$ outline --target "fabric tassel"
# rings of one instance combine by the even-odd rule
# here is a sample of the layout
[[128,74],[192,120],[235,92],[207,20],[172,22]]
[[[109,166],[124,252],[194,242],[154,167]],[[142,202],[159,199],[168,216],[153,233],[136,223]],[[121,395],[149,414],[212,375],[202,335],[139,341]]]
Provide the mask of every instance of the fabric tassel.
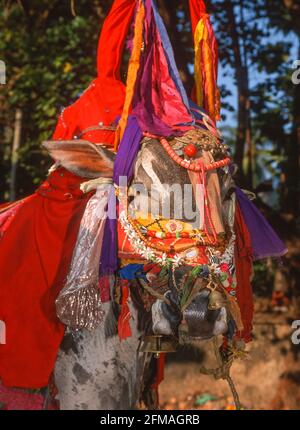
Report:
[[126,280],[122,280],[120,281],[122,293],[121,306],[121,310],[118,321],[118,333],[120,340],[124,340],[132,335],[130,324],[131,315],[130,312],[128,304],[129,292],[128,281]]
[[69,294],[65,294],[59,297],[56,302],[56,307],[57,315],[62,322],[70,328],[76,330],[85,328],[84,329],[91,331],[98,327],[104,319],[104,312],[102,309],[102,302],[100,296],[100,292],[97,285],[90,285],[84,288],[80,288],[74,291]]
[[145,22],[144,26],[145,30],[145,44],[142,59],[142,63],[136,84],[134,97],[132,114],[135,115],[142,131],[161,136],[172,136],[180,134],[189,129],[195,123],[189,108],[188,99],[180,79],[179,73],[175,63],[174,54],[165,28],[163,22],[159,16],[155,2],[151,0],[145,0]]
[[270,257],[277,258],[285,255],[288,251],[283,241],[278,236],[265,218],[254,204],[249,199],[245,193],[236,186],[236,196],[246,225],[250,235],[253,251],[253,259],[256,260],[270,258]]
[[212,219],[210,210],[208,197],[207,190],[206,177],[205,166],[203,162],[199,160],[199,166],[200,164],[202,168],[198,176],[199,184],[202,184],[201,190],[203,193],[202,197],[204,201],[204,211],[205,215],[204,226],[204,231],[209,239],[212,234],[214,243],[217,243],[217,236],[215,228]]
[[107,301],[109,297],[103,300],[103,289],[98,288],[99,279],[98,272],[98,262],[101,254],[106,215],[107,195],[107,184],[103,183],[98,186],[95,194],[91,197],[86,206],[81,222],[69,272],[64,287],[60,292],[56,300],[56,309],[57,315],[63,323],[73,329],[83,329],[92,330],[99,326],[104,317],[104,313],[102,309],[102,301]]
[[[127,177],[128,184],[130,182],[133,176],[135,159],[137,155],[142,137],[142,133],[135,118],[130,115],[127,122],[127,126],[122,140],[118,149],[114,165],[113,181],[118,187],[120,184],[120,177]],[[106,222],[104,231],[103,246],[105,252],[101,253],[100,264],[100,277],[114,274],[118,268],[118,249],[117,226],[117,219],[108,215]],[[113,207],[115,200],[115,192],[111,192],[109,199],[109,203],[108,207]]]
[[111,278],[115,275],[110,275],[112,274],[108,275],[104,275],[99,277],[99,288],[102,302],[106,302],[110,300],[110,292]]
[[145,15],[145,9],[142,1],[140,0],[136,16],[135,22],[135,26],[133,42],[133,47],[130,60],[129,62],[127,79],[126,86],[126,92],[124,105],[121,117],[116,131],[115,140],[115,150],[117,150],[120,142],[124,134],[125,129],[127,124],[129,112],[131,107],[134,94],[137,77],[140,66],[140,61],[143,44],[143,26]]
[[160,353],[158,359],[157,357],[156,374],[155,381],[152,385],[151,388],[155,391],[157,399],[157,403],[159,404],[159,394],[158,389],[160,384],[164,379],[165,358],[165,353]]
[[192,22],[192,26],[194,38],[195,60],[195,100],[199,106],[204,108],[214,122],[220,119],[220,93],[217,84],[218,62],[217,42],[215,36],[210,20],[209,16],[206,12],[205,4],[203,0],[190,0],[190,7]]
[[236,291],[238,304],[240,309],[242,322],[243,326],[243,330],[238,332],[236,336],[247,342],[252,341],[252,324],[254,308],[252,289],[250,280],[252,275],[253,253],[250,235],[242,215],[242,213],[238,202],[236,205],[234,230],[236,235],[235,252],[234,251],[237,283]]

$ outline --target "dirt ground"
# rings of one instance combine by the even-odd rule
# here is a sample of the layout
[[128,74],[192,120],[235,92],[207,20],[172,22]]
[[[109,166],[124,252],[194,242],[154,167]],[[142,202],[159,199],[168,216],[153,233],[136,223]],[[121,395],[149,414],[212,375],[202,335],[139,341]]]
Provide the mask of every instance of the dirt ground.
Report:
[[[246,347],[250,354],[246,359],[234,361],[231,374],[240,398],[240,402],[245,409],[300,409],[300,345],[293,345],[291,338],[293,330],[291,326],[292,319],[300,319],[300,312],[297,318],[295,309],[282,313],[277,313],[271,310],[269,305],[270,299],[256,299],[254,326],[254,340]],[[165,379],[160,387],[160,401],[162,409],[234,409],[233,399],[227,382],[223,380],[216,380],[211,376],[200,374],[199,369],[203,363],[208,367],[215,367],[216,362],[214,356],[212,347],[210,343],[205,343],[195,351],[190,351],[183,354],[168,354],[165,372]]]

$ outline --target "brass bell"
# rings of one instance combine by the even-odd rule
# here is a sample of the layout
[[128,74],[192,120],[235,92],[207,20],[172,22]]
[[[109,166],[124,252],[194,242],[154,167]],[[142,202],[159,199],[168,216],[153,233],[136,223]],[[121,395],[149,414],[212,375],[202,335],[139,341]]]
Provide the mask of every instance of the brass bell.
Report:
[[209,296],[208,309],[211,310],[216,310],[226,306],[227,302],[226,297],[220,292],[216,290],[212,290]]
[[168,353],[177,351],[178,344],[177,340],[173,336],[159,335],[146,335],[142,340],[138,351],[154,353],[158,357],[160,353]]

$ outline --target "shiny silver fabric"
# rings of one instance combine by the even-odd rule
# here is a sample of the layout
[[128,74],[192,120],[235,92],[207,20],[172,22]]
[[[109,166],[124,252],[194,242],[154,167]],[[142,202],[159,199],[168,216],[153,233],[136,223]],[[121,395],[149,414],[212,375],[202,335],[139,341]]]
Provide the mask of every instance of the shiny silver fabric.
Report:
[[89,330],[93,330],[100,324],[103,319],[103,313],[99,287],[99,263],[102,246],[103,234],[106,216],[105,210],[107,203],[107,184],[98,185],[95,195],[91,197],[87,205],[81,222],[76,244],[73,255],[72,261],[66,283],[59,295],[56,301],[56,306],[57,314],[61,321],[68,326],[74,329],[84,328]]

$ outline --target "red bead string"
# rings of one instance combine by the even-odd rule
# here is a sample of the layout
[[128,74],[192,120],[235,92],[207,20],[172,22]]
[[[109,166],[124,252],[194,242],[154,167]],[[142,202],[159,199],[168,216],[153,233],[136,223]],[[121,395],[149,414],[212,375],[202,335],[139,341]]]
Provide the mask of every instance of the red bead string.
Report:
[[[159,140],[163,147],[171,158],[179,165],[184,168],[196,172],[201,172],[203,168],[199,163],[195,163],[187,161],[183,159],[178,155],[176,153],[169,143],[166,138],[153,135],[144,131],[144,136],[155,139]],[[228,156],[225,159],[218,161],[212,163],[204,166],[204,171],[208,171],[220,168],[230,164],[231,160]]]

